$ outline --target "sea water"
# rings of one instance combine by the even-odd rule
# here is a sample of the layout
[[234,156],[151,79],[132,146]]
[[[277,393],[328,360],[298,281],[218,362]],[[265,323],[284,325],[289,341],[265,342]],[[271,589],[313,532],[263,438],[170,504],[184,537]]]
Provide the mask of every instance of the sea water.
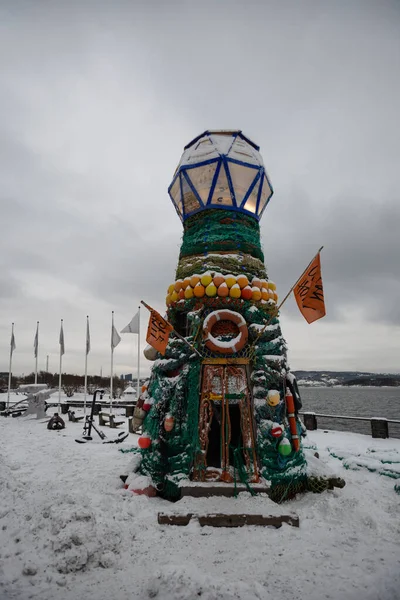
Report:
[[[341,415],[360,417],[380,417],[391,419],[400,420],[400,387],[348,387],[344,386],[326,387],[306,387],[300,386],[300,391],[303,407],[301,412],[308,411],[318,414]],[[371,435],[371,427],[369,421],[357,421],[317,417],[318,429],[332,429],[340,431],[351,431],[364,434]],[[389,423],[389,437],[400,438],[400,424]]]

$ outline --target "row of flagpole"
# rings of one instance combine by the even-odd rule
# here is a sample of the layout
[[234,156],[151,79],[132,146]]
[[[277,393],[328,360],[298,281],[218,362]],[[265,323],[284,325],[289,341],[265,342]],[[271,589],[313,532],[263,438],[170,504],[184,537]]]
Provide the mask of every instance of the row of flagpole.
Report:
[[[138,310],[127,326],[122,329],[120,333],[132,333],[138,335],[137,359],[137,397],[139,397],[140,387],[140,306]],[[111,362],[110,385],[110,412],[112,411],[113,385],[114,368],[113,366],[114,350],[121,340],[120,336],[114,325],[114,311],[112,311],[111,336]],[[61,403],[62,375],[62,358],[65,353],[65,348],[63,324],[63,318],[61,320],[59,339],[59,373],[58,400],[59,410]],[[84,412],[86,415],[87,383],[87,377],[88,355],[91,349],[90,340],[89,315],[86,319],[85,369],[84,378]],[[12,364],[13,353],[16,348],[14,329],[14,323],[12,323],[10,346],[9,365],[7,400],[7,409],[9,408],[11,384]],[[39,322],[38,320],[34,341],[35,373],[35,384],[37,384],[38,356],[39,342]]]

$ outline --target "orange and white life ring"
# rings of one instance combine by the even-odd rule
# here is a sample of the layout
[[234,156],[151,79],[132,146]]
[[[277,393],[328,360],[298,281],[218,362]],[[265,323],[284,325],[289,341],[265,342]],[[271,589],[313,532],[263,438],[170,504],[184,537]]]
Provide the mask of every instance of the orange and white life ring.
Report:
[[[246,322],[242,315],[234,311],[224,309],[226,310],[215,310],[208,315],[204,321],[203,325],[203,329],[206,347],[213,352],[224,354],[233,354],[240,351],[245,345],[248,339],[248,330]],[[232,321],[237,327],[239,331],[238,335],[234,338],[228,341],[222,341],[212,335],[212,330],[215,324],[220,321]]]

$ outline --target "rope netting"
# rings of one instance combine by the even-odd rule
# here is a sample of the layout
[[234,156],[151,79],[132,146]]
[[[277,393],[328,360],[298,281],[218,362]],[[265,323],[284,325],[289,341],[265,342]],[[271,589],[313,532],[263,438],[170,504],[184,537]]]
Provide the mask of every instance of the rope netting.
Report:
[[202,211],[185,220],[183,238],[180,253],[180,258],[188,256],[213,252],[241,252],[252,256],[263,262],[264,256],[261,248],[259,224],[257,220],[241,213],[220,209]]

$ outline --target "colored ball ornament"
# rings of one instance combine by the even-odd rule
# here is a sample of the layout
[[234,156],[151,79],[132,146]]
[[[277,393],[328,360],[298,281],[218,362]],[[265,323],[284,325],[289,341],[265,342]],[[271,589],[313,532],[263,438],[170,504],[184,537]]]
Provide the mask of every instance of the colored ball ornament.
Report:
[[268,289],[267,289],[263,287],[261,290],[261,296],[262,300],[266,301],[270,300],[268,299],[270,298]]
[[212,281],[212,277],[210,273],[207,273],[203,274],[200,280],[201,284],[206,288]]
[[251,288],[252,294],[252,300],[255,301],[260,301],[261,299],[261,291],[259,287],[254,286]]
[[212,282],[208,284],[205,290],[205,292],[208,297],[212,297],[216,296],[217,292],[217,289],[213,282]]
[[179,291],[178,296],[179,300],[181,300],[185,298],[185,291],[183,288]]
[[170,414],[169,413],[165,416],[164,423],[164,428],[166,432],[171,432],[174,426],[174,417]]
[[223,275],[218,273],[214,275],[213,280],[214,285],[218,288],[221,285],[225,282],[225,279]]
[[261,280],[259,278],[255,277],[254,277],[251,283],[251,287],[255,287],[260,288],[262,287]]
[[278,295],[274,290],[273,295],[273,299],[277,304],[278,299]]
[[187,277],[183,279],[182,287],[185,291],[187,287],[190,286],[190,277]]
[[185,290],[184,293],[185,298],[188,299],[192,298],[194,294],[193,289],[190,285],[188,285]]
[[236,277],[235,277],[232,275],[229,275],[225,276],[225,282],[229,288],[236,284]]
[[221,297],[227,297],[229,294],[229,289],[226,283],[224,282],[218,287],[217,292],[218,296]]
[[237,277],[237,282],[239,285],[241,289],[242,289],[249,285],[249,283],[248,278],[244,275],[242,274]]
[[171,296],[169,293],[166,297],[166,304],[168,307],[171,303]]
[[200,281],[200,276],[199,276],[195,274],[191,276],[190,281],[190,286],[194,288]]
[[268,288],[271,290],[275,291],[276,289],[276,284],[273,282],[269,281],[268,284]]
[[143,393],[147,390],[148,386],[147,384],[143,384],[141,388],[141,393]]
[[271,434],[274,438],[278,438],[282,436],[283,434],[283,427],[278,424],[274,424],[270,432]]
[[279,404],[280,400],[280,395],[279,391],[275,390],[269,390],[267,396],[267,404],[272,407],[276,407]]
[[142,409],[147,412],[150,411],[151,407],[151,403],[146,400],[145,400],[142,406]]
[[177,301],[179,297],[178,298],[178,293],[174,290],[171,295],[170,297],[171,301],[171,302],[175,302]]
[[183,281],[180,279],[175,282],[175,291],[178,292],[182,289],[182,287]]
[[170,286],[169,284],[168,290],[168,294],[171,295],[175,289],[175,284],[171,284]]
[[194,288],[194,296],[198,298],[199,298],[203,297],[205,293],[205,289],[203,285],[200,282],[196,284],[196,285]]
[[285,436],[280,442],[278,448],[278,450],[281,455],[281,456],[285,456],[285,457],[290,455],[292,451],[291,445],[289,441]]
[[241,296],[241,291],[240,287],[236,282],[230,289],[229,293],[230,297],[235,298],[240,298]]
[[268,284],[267,280],[263,279],[259,280],[261,281],[261,287],[264,289],[268,289]]
[[247,300],[251,300],[252,296],[252,290],[250,286],[248,285],[241,290],[241,295],[243,299]]
[[151,445],[151,439],[147,434],[143,434],[138,440],[138,446],[142,449],[148,449]]

